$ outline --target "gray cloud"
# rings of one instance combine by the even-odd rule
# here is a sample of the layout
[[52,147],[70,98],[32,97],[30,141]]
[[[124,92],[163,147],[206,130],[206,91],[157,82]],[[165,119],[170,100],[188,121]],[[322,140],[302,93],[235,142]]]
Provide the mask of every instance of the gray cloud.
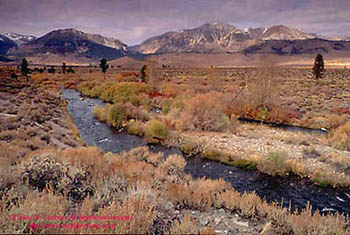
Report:
[[177,30],[196,27],[204,23],[211,22],[229,23],[239,28],[265,26],[270,26],[278,24],[283,24],[301,29],[307,32],[311,32],[330,36],[350,34],[349,12],[350,8],[350,1],[344,0],[216,0],[130,0],[0,0],[0,32],[15,32],[40,36],[54,29],[61,28],[74,28],[91,33],[96,33],[117,38],[131,45],[139,43],[147,38],[172,30]]

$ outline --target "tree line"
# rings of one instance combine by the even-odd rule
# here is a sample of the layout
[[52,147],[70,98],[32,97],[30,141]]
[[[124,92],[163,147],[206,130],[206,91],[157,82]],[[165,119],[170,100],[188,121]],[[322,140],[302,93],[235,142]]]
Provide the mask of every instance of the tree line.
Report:
[[[315,59],[312,71],[316,79],[322,78],[324,70],[324,65],[325,67],[323,56],[320,54],[318,54]],[[23,58],[20,66],[21,74],[25,77],[27,82],[29,82],[29,80],[28,76],[32,71],[29,67],[28,61],[24,58]],[[100,67],[103,74],[104,74],[104,78],[106,77],[106,73],[109,67],[108,61],[104,58],[100,60],[100,64],[99,67]],[[72,67],[73,66],[67,66],[65,62],[63,62],[61,68],[61,70],[63,74],[70,73],[75,73],[75,72]],[[142,82],[146,82],[146,78],[147,76],[146,72],[148,69],[146,65],[145,65],[141,68],[140,75],[140,79]],[[52,67],[48,69],[48,73],[55,73],[56,71],[55,66],[50,66]],[[39,72],[43,73],[46,68],[44,66],[44,69],[40,69],[36,68],[33,70]],[[17,79],[17,74],[12,74],[11,78]]]

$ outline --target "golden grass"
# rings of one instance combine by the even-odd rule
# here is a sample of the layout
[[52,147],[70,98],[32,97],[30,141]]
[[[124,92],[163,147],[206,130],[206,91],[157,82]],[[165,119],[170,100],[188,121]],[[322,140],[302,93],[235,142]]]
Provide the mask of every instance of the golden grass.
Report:
[[[242,217],[255,218],[265,217],[272,221],[274,231],[292,231],[297,234],[301,231],[325,231],[329,232],[336,231],[341,234],[345,229],[346,223],[343,216],[325,216],[310,220],[314,215],[305,212],[301,214],[285,212],[285,210],[274,204],[269,204],[263,201],[255,193],[247,193],[241,194],[232,189],[232,185],[222,179],[216,180],[210,180],[203,178],[194,180],[190,177],[172,174],[174,168],[180,172],[185,165],[185,161],[179,156],[173,155],[164,160],[161,155],[151,153],[144,147],[120,154],[103,153],[94,147],[77,149],[70,149],[59,151],[58,161],[68,162],[78,169],[85,169],[93,175],[98,175],[92,184],[95,188],[95,194],[91,197],[86,197],[82,204],[75,213],[102,216],[106,215],[127,216],[133,216],[133,220],[123,221],[93,221],[100,225],[100,229],[88,230],[81,228],[56,231],[52,228],[46,231],[52,232],[77,233],[93,232],[134,233],[146,233],[152,225],[157,213],[156,205],[161,202],[161,198],[172,201],[176,205],[184,206],[195,209],[208,210],[215,208],[226,208],[233,212],[238,212]],[[16,205],[6,206],[8,202],[6,197],[1,201],[2,209],[1,213],[5,215],[14,212],[19,213],[53,213],[70,216],[67,210],[68,201],[66,197],[55,194],[54,189],[51,189],[47,192],[39,193],[34,191],[26,196]],[[185,217],[181,222],[175,222],[169,232],[180,231],[192,231],[192,221]],[[15,227],[3,226],[2,231],[8,232],[23,231],[27,225],[16,223]],[[202,228],[201,233],[205,232],[212,233],[213,228]],[[303,224],[303,220],[312,221],[312,225]],[[102,169],[102,173],[97,173],[93,166],[97,169]],[[34,201],[38,197],[42,199],[39,206],[38,200]],[[102,224],[109,224],[109,226],[102,227]],[[45,155],[45,150],[40,153]],[[51,151],[50,156],[54,156]],[[27,161],[31,161],[29,156]]]
[[169,132],[169,131],[166,125],[160,121],[155,119],[150,121],[146,124],[145,131],[145,137],[147,142],[152,143],[158,143],[164,141],[168,138]]
[[350,151],[350,122],[346,122],[348,123],[342,125],[335,129],[333,133],[331,135],[330,140],[329,140],[333,147],[339,149],[343,150]]
[[180,220],[182,221],[175,221],[170,230],[170,233],[168,234],[199,234],[198,231],[198,224],[190,215],[186,215]]
[[[30,129],[25,135],[18,134],[15,140],[10,141],[11,145],[24,147],[25,158],[19,157],[21,151],[17,152],[2,141],[0,146],[4,157],[0,160],[8,167],[7,159],[16,156],[13,163],[32,167],[22,168],[15,165],[10,174],[16,176],[24,175],[30,169],[44,169],[35,158],[45,157],[47,165],[57,166],[72,177],[86,173],[83,186],[89,186],[93,189],[91,194],[87,194],[82,204],[71,201],[65,190],[59,191],[49,182],[45,187],[43,192],[39,192],[26,181],[19,183],[16,178],[9,180],[10,184],[4,184],[3,197],[0,203],[0,232],[6,233],[27,232],[27,226],[25,222],[9,222],[11,213],[34,214],[53,214],[71,216],[73,207],[76,214],[103,215],[110,214],[123,216],[127,215],[133,216],[134,220],[124,221],[113,221],[114,226],[97,230],[70,229],[57,231],[53,228],[42,229],[34,232],[57,233],[55,232],[76,233],[110,232],[117,233],[147,233],[156,217],[160,203],[171,201],[179,208],[188,207],[192,209],[209,210],[224,208],[233,213],[238,213],[244,217],[258,219],[267,219],[271,221],[272,230],[276,233],[313,234],[346,234],[350,232],[344,216],[340,215],[333,215],[321,216],[317,213],[313,215],[309,206],[301,213],[293,213],[275,204],[269,204],[262,200],[254,193],[241,194],[233,190],[231,185],[223,180],[193,179],[182,172],[185,162],[182,157],[174,155],[165,160],[161,155],[153,154],[146,149],[139,149],[120,154],[104,153],[94,147],[59,150],[47,150],[45,145],[40,141],[40,136],[28,139]],[[185,217],[180,221],[173,224],[171,231],[191,231],[193,223],[189,217]],[[304,166],[292,161],[283,161],[281,165],[278,160],[276,166],[281,166],[289,165],[293,171],[305,172]],[[44,109],[33,108],[29,114],[33,121],[37,121]],[[38,145],[39,151],[27,155],[25,140],[30,144]],[[40,83],[45,83],[52,89],[66,81],[50,81],[42,78]],[[203,233],[212,233],[212,228],[208,227],[199,232]],[[334,157],[332,163],[337,164],[343,161]],[[3,133],[1,137],[5,138],[15,133]],[[26,91],[17,97],[25,98]],[[61,185],[70,186],[69,181]],[[257,162],[263,158],[256,158]],[[92,78],[93,75],[84,79]],[[228,155],[224,158],[229,160]],[[276,168],[271,171],[275,172]]]
[[[19,201],[17,205],[12,205],[11,209],[7,211],[5,208],[6,200],[1,200],[1,214],[0,218],[1,222],[1,232],[10,234],[15,233],[59,233],[61,230],[58,228],[42,228],[36,229],[31,227],[30,224],[39,224],[42,226],[46,224],[61,224],[68,221],[65,220],[61,221],[54,221],[51,223],[42,216],[47,215],[65,215],[69,205],[69,203],[63,196],[55,195],[51,189],[48,189],[43,192],[32,191],[28,193],[25,199]],[[34,216],[38,214],[40,218],[37,220],[25,220],[18,216],[14,219],[11,215]]]

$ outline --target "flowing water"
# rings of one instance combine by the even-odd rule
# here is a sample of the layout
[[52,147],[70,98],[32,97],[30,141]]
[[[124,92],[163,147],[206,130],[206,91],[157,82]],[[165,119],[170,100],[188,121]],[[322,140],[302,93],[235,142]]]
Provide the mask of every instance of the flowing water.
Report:
[[[185,172],[195,177],[206,177],[212,179],[224,178],[226,181],[231,182],[234,188],[239,192],[250,192],[255,191],[261,198],[265,198],[270,202],[274,201],[282,203],[287,208],[291,202],[292,209],[301,209],[305,207],[309,201],[313,208],[323,212],[336,211],[350,214],[350,190],[327,188],[323,188],[313,185],[308,179],[301,179],[296,176],[278,177],[274,177],[255,171],[250,171],[226,165],[199,157],[190,157],[184,156],[187,162]],[[147,146],[147,143],[140,137],[126,134],[122,132],[115,132],[106,124],[95,119],[91,111],[95,105],[104,105],[104,102],[98,99],[82,98],[79,92],[69,89],[63,89],[63,96],[68,102],[67,108],[75,123],[80,132],[81,137],[88,145],[97,146],[105,151],[117,153],[137,147],[142,146]],[[175,153],[183,155],[177,148],[168,148],[161,146],[150,146],[151,151],[158,152],[163,152],[165,156]]]

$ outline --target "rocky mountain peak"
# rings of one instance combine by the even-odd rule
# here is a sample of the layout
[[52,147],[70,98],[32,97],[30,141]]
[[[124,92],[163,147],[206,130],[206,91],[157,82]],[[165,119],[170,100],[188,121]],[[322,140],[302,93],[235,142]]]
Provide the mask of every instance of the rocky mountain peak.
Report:
[[11,32],[8,32],[3,35],[17,44],[17,45],[21,45],[27,43],[28,43],[36,39],[36,37],[35,36],[27,35],[20,34]]
[[315,38],[314,34],[302,32],[301,30],[293,28],[290,28],[286,26],[282,25],[276,25],[269,28],[264,32],[262,36],[262,40],[302,40]]

